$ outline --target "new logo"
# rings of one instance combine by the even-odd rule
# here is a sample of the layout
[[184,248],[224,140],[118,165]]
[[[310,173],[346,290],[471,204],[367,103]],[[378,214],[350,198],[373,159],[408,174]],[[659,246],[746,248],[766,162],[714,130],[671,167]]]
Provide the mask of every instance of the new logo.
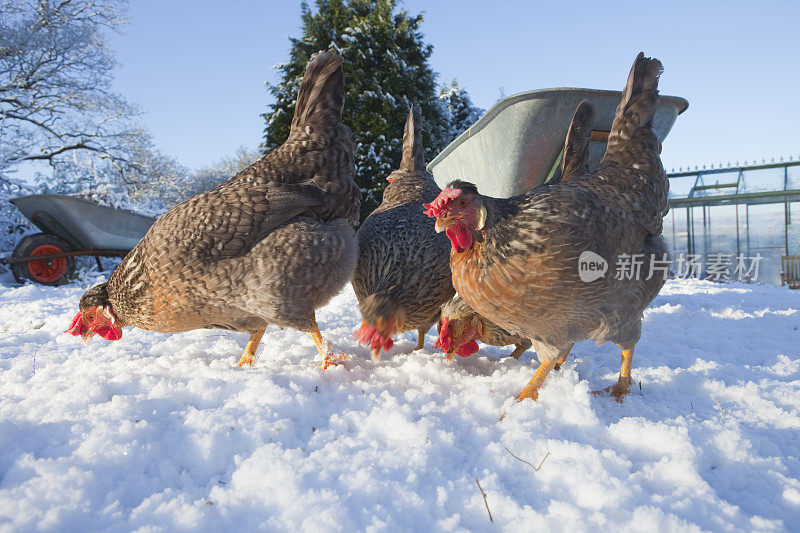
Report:
[[580,254],[578,262],[579,272],[580,279],[584,282],[591,282],[604,276],[608,269],[608,263],[602,256],[590,251],[585,251]]

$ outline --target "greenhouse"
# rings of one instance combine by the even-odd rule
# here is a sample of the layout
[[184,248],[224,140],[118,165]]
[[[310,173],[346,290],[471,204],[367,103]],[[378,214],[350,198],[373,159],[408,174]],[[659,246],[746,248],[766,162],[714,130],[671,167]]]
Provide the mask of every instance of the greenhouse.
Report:
[[670,175],[670,211],[664,222],[664,234],[673,255],[673,270],[678,277],[698,276],[719,281],[735,280],[765,283],[796,285],[798,265],[800,261],[800,160],[760,165],[684,172]]

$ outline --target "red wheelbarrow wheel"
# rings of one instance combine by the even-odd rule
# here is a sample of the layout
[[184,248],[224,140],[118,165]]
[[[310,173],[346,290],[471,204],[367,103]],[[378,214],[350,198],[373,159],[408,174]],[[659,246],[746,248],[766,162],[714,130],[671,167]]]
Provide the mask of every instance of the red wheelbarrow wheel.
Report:
[[[55,286],[64,283],[73,275],[76,265],[75,257],[63,257],[54,259],[38,260],[11,264],[11,270],[16,280],[20,283],[29,280],[45,285]],[[12,257],[42,256],[62,253],[70,251],[71,247],[62,239],[53,235],[40,233],[31,235],[22,239],[13,252]]]

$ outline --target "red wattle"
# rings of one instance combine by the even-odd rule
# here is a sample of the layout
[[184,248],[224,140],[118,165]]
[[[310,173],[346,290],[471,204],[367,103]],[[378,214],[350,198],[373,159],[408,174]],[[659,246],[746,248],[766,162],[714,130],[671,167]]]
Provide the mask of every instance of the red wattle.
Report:
[[477,342],[473,340],[467,343],[466,343],[459,348],[456,353],[462,357],[468,357],[476,353],[479,349]]
[[456,252],[460,252],[471,247],[473,240],[472,234],[469,228],[462,224],[455,224],[446,230],[446,234],[451,241],[453,248]]
[[96,333],[107,340],[112,341],[120,340],[122,337],[122,332],[121,328],[116,327],[107,325],[108,326],[102,326],[94,330]]
[[73,319],[67,331],[74,336],[80,336],[84,330],[84,326],[82,316],[80,312],[78,312]]

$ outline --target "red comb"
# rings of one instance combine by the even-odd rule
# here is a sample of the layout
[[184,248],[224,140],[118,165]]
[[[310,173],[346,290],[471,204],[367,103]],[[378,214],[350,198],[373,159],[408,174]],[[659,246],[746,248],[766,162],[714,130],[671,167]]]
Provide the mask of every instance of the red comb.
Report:
[[434,344],[434,348],[440,348],[442,352],[446,353],[449,352],[452,346],[452,335],[449,324],[449,319],[444,318],[439,332],[439,336]]
[[82,316],[80,312],[78,312],[73,319],[69,327],[66,331],[70,333],[74,336],[80,336],[84,330],[84,326]]
[[422,205],[426,208],[425,214],[433,218],[437,217],[447,206],[449,202],[461,195],[462,191],[458,189],[447,188],[442,191],[432,203]]

